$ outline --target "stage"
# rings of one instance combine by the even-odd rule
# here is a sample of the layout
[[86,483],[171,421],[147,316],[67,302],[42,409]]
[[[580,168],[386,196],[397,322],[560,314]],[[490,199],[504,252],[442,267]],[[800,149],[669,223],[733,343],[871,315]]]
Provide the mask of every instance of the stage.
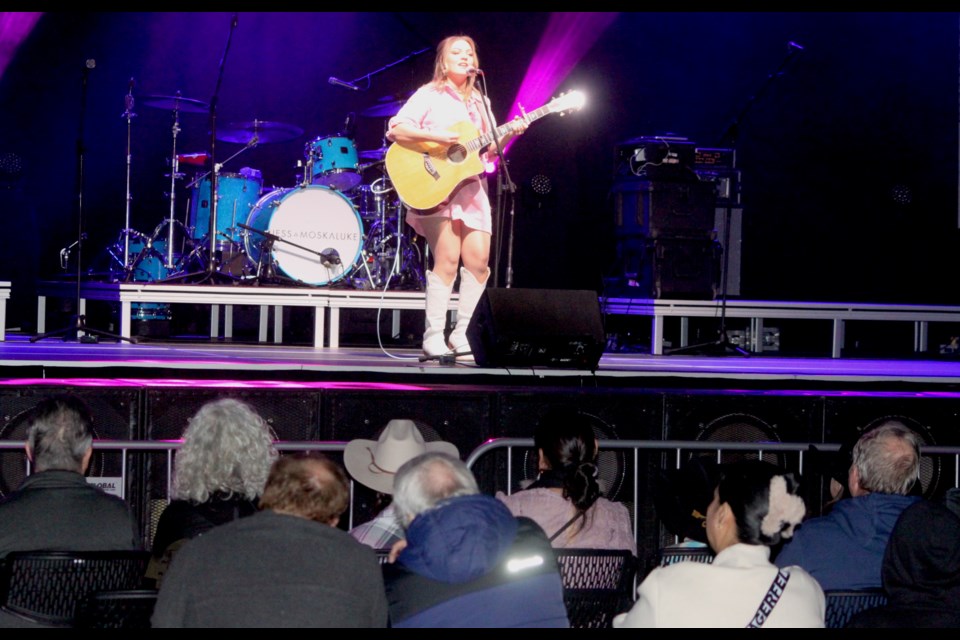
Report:
[[492,385],[505,387],[554,385],[587,388],[671,387],[722,388],[729,385],[740,389],[807,388],[877,390],[953,390],[960,387],[960,357],[894,359],[874,358],[792,357],[769,354],[655,355],[640,353],[604,352],[595,370],[542,367],[484,367],[461,361],[451,364],[421,360],[419,348],[394,346],[321,348],[220,339],[166,340],[139,336],[136,343],[103,338],[93,343],[53,336],[33,341],[34,336],[8,334],[0,346],[0,377],[15,379],[68,380],[72,378],[142,380],[146,386],[154,379],[189,379],[192,386],[204,386],[204,379],[220,385],[226,379],[262,382],[273,387],[288,382],[323,382],[327,383],[378,382],[404,384]]

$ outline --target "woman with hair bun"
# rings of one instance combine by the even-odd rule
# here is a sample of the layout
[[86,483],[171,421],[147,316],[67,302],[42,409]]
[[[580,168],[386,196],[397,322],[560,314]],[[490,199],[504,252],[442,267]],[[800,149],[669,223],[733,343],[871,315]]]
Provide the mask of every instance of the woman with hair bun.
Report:
[[623,503],[611,501],[604,497],[598,479],[598,443],[589,418],[575,409],[561,406],[548,409],[537,424],[534,440],[538,455],[539,474],[536,480],[523,490],[509,495],[497,491],[496,497],[505,503],[514,515],[531,518],[543,528],[554,548],[580,548],[628,550],[636,556],[636,544],[629,512]]
[[793,475],[770,463],[753,460],[722,465],[719,483],[707,511],[706,530],[708,542],[716,554],[712,563],[680,562],[653,569],[639,586],[637,600],[629,612],[618,615],[613,621],[613,627],[824,627],[825,597],[820,585],[809,573],[797,566],[778,569],[770,560],[771,547],[792,536],[795,527],[804,518],[805,506],[797,491],[798,485]]

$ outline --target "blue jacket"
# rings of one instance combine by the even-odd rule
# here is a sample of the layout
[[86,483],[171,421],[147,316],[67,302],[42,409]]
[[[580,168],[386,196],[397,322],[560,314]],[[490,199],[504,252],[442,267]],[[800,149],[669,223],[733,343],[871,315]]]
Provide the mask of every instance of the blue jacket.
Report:
[[816,578],[824,590],[878,588],[882,586],[881,569],[885,549],[894,525],[904,509],[918,500],[918,497],[876,493],[871,493],[864,496],[844,499],[835,504],[831,512],[824,516],[809,519],[798,527],[792,539],[785,544],[774,562],[780,567],[799,565]]
[[397,563],[384,565],[384,577],[392,627],[569,627],[562,584],[553,550],[543,530],[531,519],[514,517],[503,503],[488,495],[473,495],[450,499],[439,506],[416,517],[407,530],[407,546],[399,556]]

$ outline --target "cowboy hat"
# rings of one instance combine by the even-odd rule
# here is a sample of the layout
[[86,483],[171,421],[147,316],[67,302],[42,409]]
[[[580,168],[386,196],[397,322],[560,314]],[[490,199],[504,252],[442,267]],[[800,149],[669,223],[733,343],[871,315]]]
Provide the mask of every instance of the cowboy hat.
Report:
[[401,465],[422,453],[437,451],[447,453],[459,459],[459,452],[455,445],[442,441],[426,442],[413,421],[406,419],[391,419],[381,433],[378,440],[356,439],[351,441],[346,445],[343,456],[345,467],[354,480],[380,493],[392,494],[394,475]]

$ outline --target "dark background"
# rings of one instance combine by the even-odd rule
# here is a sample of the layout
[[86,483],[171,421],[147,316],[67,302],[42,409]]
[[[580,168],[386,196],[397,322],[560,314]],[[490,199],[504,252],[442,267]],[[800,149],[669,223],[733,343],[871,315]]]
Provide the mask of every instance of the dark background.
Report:
[[[510,174],[518,187],[514,221],[513,286],[602,290],[605,277],[617,274],[616,244],[610,192],[616,180],[619,144],[636,137],[673,134],[707,147],[735,147],[742,180],[743,219],[741,297],[777,300],[834,300],[957,304],[958,184],[958,13],[621,13],[561,83],[558,90],[581,89],[589,96],[582,112],[539,120],[508,152]],[[348,116],[410,91],[430,78],[436,42],[459,31],[474,36],[497,118],[504,119],[551,14],[547,13],[335,13],[241,12],[232,31],[230,12],[52,12],[43,16],[0,81],[0,110],[4,125],[0,153],[18,157],[17,167],[4,164],[0,278],[15,280],[11,323],[28,322],[35,309],[34,280],[72,276],[60,267],[59,251],[77,238],[80,210],[88,237],[80,256],[84,265],[97,263],[125,227],[128,129],[124,100],[133,77],[136,116],[130,120],[130,228],[149,234],[171,214],[169,163],[173,144],[171,111],[143,105],[143,96],[176,94],[216,105],[215,113],[180,113],[177,153],[213,152],[222,163],[243,145],[211,140],[210,126],[257,119],[293,124],[305,132],[295,140],[257,145],[231,160],[222,170],[260,169],[265,189],[295,186],[307,142],[339,134]],[[386,119],[358,116],[355,140],[360,151],[381,147]],[[369,75],[369,87],[357,92],[327,83],[330,76],[350,80]],[[189,176],[176,182],[177,217],[182,218],[190,194],[182,192],[194,169],[180,167]],[[537,199],[530,185],[535,176],[548,177],[552,191]],[[495,236],[501,270],[506,259],[507,235]],[[430,50],[388,67],[427,46]],[[81,156],[83,185],[77,186]]]

